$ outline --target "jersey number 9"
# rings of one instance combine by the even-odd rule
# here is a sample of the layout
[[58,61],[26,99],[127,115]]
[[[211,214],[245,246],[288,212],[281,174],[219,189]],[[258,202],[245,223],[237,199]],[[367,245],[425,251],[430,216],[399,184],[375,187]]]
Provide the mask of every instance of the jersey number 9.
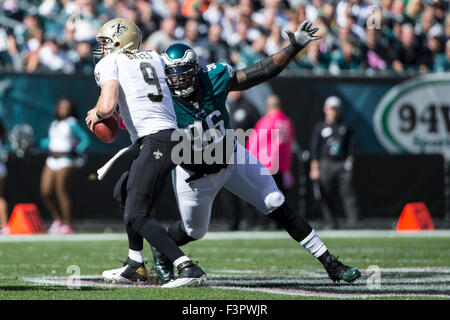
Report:
[[[161,102],[163,98],[163,96],[160,84],[157,75],[156,71],[151,63],[146,62],[142,62],[141,64],[140,62],[140,69],[142,73],[144,80],[147,84],[151,86],[155,86],[157,90],[157,94],[149,93],[147,95],[150,101],[155,102]],[[147,69],[151,69],[151,74],[149,74],[149,70]]]

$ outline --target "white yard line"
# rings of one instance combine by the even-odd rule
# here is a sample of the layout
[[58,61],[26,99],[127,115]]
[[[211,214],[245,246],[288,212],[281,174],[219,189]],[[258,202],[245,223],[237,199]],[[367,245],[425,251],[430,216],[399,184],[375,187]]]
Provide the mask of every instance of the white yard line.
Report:
[[[318,230],[317,232],[320,237],[325,238],[386,238],[409,237],[450,237],[450,230],[437,230],[429,231],[407,232],[403,232],[399,233],[394,230],[350,230],[322,231]],[[286,232],[282,231],[238,231],[236,232],[211,232],[206,235],[204,239],[214,240],[219,239],[276,239],[291,238]]]
[[[252,274],[252,275],[272,273],[291,273],[299,275],[309,276],[310,277],[315,275],[324,273],[324,269],[279,269],[273,270],[269,269],[263,270],[249,270],[227,269],[214,269],[209,272],[215,275],[222,275],[226,274],[226,276],[230,277],[230,274]],[[411,267],[407,268],[380,268],[380,272],[389,273],[411,273],[416,272],[441,273],[450,274],[450,268],[446,267],[420,267],[414,268]]]
[[58,235],[48,234],[24,235],[20,235],[0,236],[0,243],[5,242],[58,242],[62,241],[67,242],[90,241],[106,241],[123,240],[127,240],[127,237],[125,233],[86,233],[84,234]]
[[303,290],[294,290],[274,288],[255,288],[233,287],[213,286],[210,288],[217,288],[227,290],[232,290],[247,291],[268,293],[275,294],[295,296],[308,297],[332,298],[343,299],[353,299],[357,298],[364,299],[369,299],[379,297],[379,298],[388,297],[422,297],[445,298],[450,299],[450,295],[430,294],[411,294],[407,293],[401,294],[369,294],[347,293],[334,293],[318,292]]
[[[444,237],[450,237],[450,230],[419,231],[417,232],[399,233],[393,230],[350,230],[322,231],[318,230],[319,237],[326,238],[412,238],[423,237],[427,238]],[[0,243],[23,242],[40,242],[63,241],[73,242],[76,241],[107,241],[122,240],[126,241],[127,237],[125,233],[79,233],[81,234],[63,235],[52,235],[48,234],[28,235],[14,235],[10,236],[0,235]],[[285,231],[236,231],[234,232],[210,232],[202,239],[209,240],[222,240],[245,239],[289,239],[290,237]]]
[[[56,277],[37,277],[31,278],[26,277],[22,278],[19,278],[19,280],[44,285],[68,286],[69,287],[77,285],[76,279],[72,278]],[[88,283],[88,279],[95,278],[100,278],[100,275],[93,275],[89,276],[80,276],[80,287],[115,287],[113,288],[122,287],[133,287],[137,288],[141,286],[134,284],[125,284],[123,283],[119,285],[118,284],[103,282],[105,283],[98,282],[94,283],[92,282]],[[160,285],[145,285],[145,287],[160,287]]]
[[[446,287],[442,289],[442,293],[428,293],[435,288],[430,282],[431,288],[420,286],[417,282],[417,278],[401,278],[402,281],[408,283],[400,286],[396,285],[383,285],[383,290],[394,291],[391,293],[377,293],[376,290],[369,290],[366,292],[345,292],[352,287],[342,286],[336,286],[335,290],[343,289],[343,292],[329,292],[320,290],[321,282],[316,283],[310,283],[310,285],[315,285],[318,290],[310,290],[287,288],[266,287],[271,282],[266,280],[264,283],[265,287],[249,287],[239,285],[239,282],[226,285],[215,285],[214,282],[225,281],[215,278],[225,275],[215,275],[210,277],[211,284],[208,288],[214,288],[226,290],[232,290],[256,292],[303,297],[333,298],[342,299],[366,299],[396,297],[410,297],[408,298],[423,297],[450,299],[450,294]],[[31,278],[20,278],[20,280],[45,285],[56,285],[61,286],[74,285],[73,280],[75,279],[60,277],[35,277]],[[80,286],[111,287],[136,287],[136,285],[102,283],[89,280],[102,278],[97,275],[86,275],[80,277]],[[381,271],[393,272],[397,272],[406,274],[410,272],[443,272],[447,273],[450,272],[450,268],[388,268]],[[160,285],[146,285],[146,287],[158,288]],[[421,293],[412,293],[407,291],[409,290],[414,291],[421,290]],[[301,280],[300,279],[285,279],[289,282]],[[255,284],[261,282],[261,280],[256,280]],[[302,280],[307,282],[307,278]]]

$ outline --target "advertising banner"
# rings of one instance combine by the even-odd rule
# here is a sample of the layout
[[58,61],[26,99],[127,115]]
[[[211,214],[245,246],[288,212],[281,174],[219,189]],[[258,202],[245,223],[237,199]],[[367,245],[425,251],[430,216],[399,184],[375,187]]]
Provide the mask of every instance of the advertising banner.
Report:
[[442,154],[448,161],[450,157],[450,74],[433,74],[417,77],[402,83],[394,87],[385,94],[378,104],[374,114],[374,129],[378,139],[385,149],[393,153],[430,154]]

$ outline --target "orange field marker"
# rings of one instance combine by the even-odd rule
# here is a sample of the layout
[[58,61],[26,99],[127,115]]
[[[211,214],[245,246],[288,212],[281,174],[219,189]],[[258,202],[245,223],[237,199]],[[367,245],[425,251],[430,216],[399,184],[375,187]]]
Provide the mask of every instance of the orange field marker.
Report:
[[8,224],[10,229],[10,234],[25,234],[46,233],[46,229],[43,222],[39,211],[35,204],[31,203],[20,203],[15,206],[11,216]]
[[434,230],[434,225],[431,217],[427,207],[424,202],[415,202],[406,204],[401,214],[397,224],[396,231],[407,231],[430,230]]

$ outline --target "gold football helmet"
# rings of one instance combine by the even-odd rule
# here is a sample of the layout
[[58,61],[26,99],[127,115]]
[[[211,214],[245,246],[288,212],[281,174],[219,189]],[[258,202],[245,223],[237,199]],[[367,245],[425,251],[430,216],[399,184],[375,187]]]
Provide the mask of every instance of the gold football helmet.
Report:
[[122,18],[115,18],[105,23],[99,30],[96,36],[98,43],[93,50],[93,55],[94,63],[97,63],[106,53],[125,52],[136,52],[140,47],[142,36],[140,30],[132,21]]

